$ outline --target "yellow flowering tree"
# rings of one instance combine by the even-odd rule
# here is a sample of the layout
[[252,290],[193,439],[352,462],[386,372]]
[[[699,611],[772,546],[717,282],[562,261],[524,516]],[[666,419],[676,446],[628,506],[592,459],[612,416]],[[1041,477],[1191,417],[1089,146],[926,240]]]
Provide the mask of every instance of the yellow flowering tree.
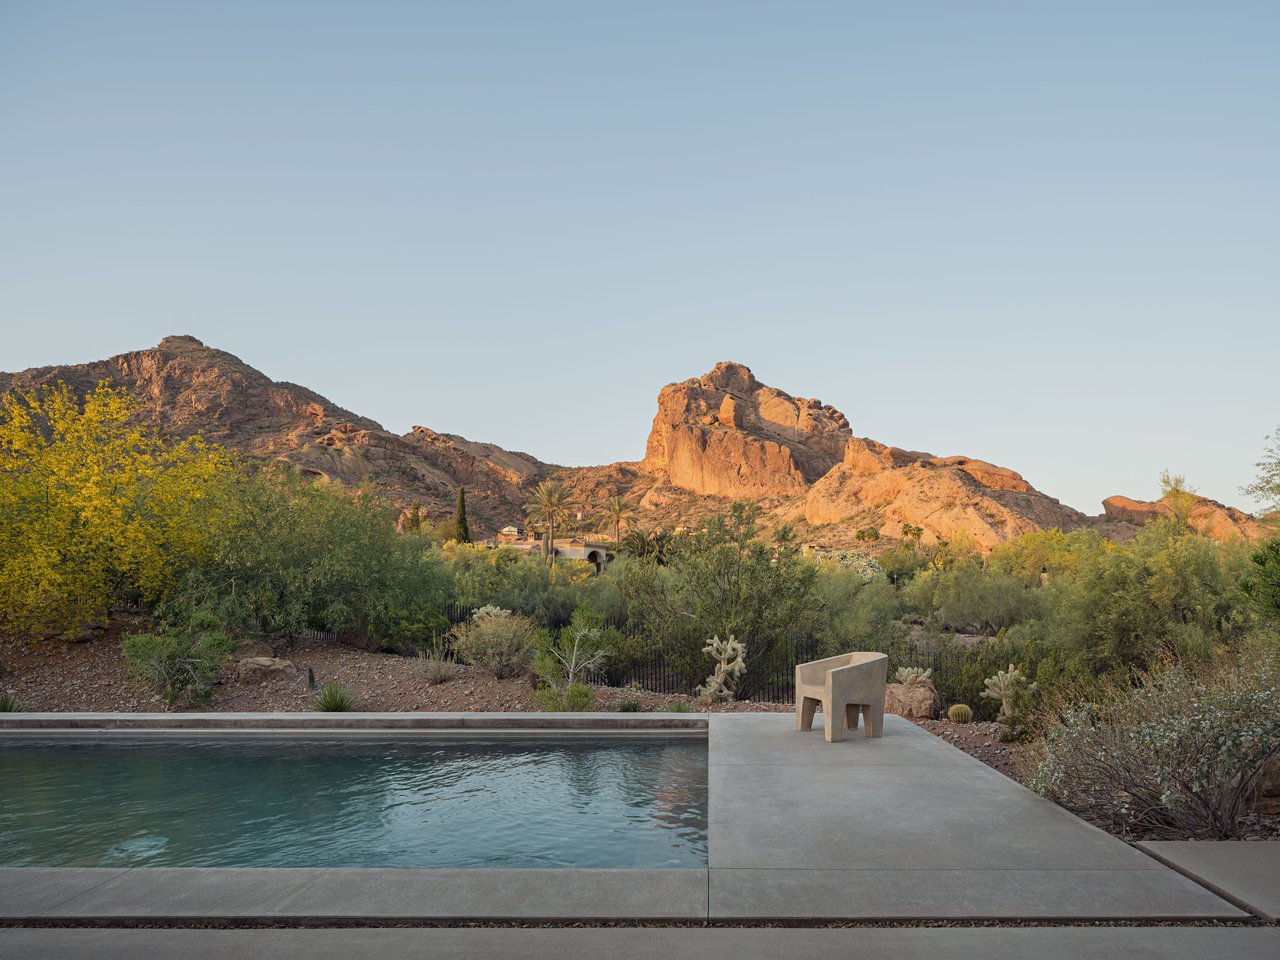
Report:
[[157,602],[171,590],[184,571],[208,550],[208,531],[235,471],[228,455],[196,438],[172,441],[142,419],[129,393],[103,383],[79,402],[64,384],[0,398],[0,610],[0,629],[24,633],[64,631],[105,620],[116,602]]

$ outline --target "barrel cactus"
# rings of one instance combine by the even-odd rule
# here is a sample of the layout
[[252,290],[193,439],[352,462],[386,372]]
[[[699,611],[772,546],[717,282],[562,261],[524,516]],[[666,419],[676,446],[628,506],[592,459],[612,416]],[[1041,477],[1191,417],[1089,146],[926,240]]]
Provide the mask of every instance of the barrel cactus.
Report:
[[971,708],[964,704],[955,704],[949,708],[947,715],[949,720],[953,723],[958,724],[967,724],[971,722],[973,717],[973,713]]

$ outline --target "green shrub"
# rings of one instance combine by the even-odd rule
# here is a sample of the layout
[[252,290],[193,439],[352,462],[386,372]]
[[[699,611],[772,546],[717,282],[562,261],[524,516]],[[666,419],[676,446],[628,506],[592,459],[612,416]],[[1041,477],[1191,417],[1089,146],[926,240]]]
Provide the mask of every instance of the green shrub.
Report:
[[8,693],[4,693],[0,695],[0,712],[23,712],[23,707],[20,701],[15,695]]
[[663,712],[684,713],[688,713],[693,712],[688,703],[680,701],[663,708]]
[[327,683],[315,697],[313,701],[313,706],[316,711],[327,712],[352,712],[355,708],[355,700],[352,694],[340,685]]
[[973,712],[971,708],[964,704],[955,704],[948,709],[948,718],[952,723],[959,724],[967,724],[973,721]]
[[1062,698],[1055,711],[1058,720],[1045,737],[1044,754],[1028,786],[1082,817],[1124,835],[1142,838],[1232,839],[1240,834],[1240,822],[1266,763],[1280,753],[1280,659],[1266,659],[1192,671],[1180,665],[1142,676],[1139,688],[1112,683],[1090,702]]
[[527,671],[532,663],[538,635],[535,625],[530,618],[494,607],[483,607],[473,612],[469,620],[455,626],[450,635],[455,652],[465,661],[486,670],[499,679],[520,675]]
[[126,637],[121,645],[129,673],[163,698],[167,708],[171,708],[186,694],[193,703],[204,704],[212,698],[214,683],[236,645],[219,627],[217,620],[207,613],[195,615],[188,627],[171,629],[161,634],[138,634]]
[[592,686],[580,683],[573,683],[561,689],[551,687],[540,690],[535,694],[535,702],[545,710],[560,712],[564,711],[579,712],[590,711],[595,705],[595,691]]
[[617,708],[618,712],[642,712],[643,708],[642,704],[639,700],[630,699],[617,702]]

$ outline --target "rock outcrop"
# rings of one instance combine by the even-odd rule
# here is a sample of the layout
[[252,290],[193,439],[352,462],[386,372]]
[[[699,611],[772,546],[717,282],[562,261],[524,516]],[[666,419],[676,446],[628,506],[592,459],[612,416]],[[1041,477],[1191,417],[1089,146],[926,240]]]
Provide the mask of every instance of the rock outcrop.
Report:
[[796,494],[824,474],[840,459],[845,442],[852,434],[847,420],[838,410],[817,400],[798,398],[760,383],[746,366],[723,361],[705,376],[666,386],[659,395],[658,408],[640,469],[672,485],[700,494],[729,497]]
[[1016,472],[979,460],[962,457],[936,457],[931,454],[889,447],[872,440],[854,437],[847,442],[842,461],[812,486],[805,501],[805,519],[813,526],[850,522],[889,537],[900,537],[903,523],[922,528],[925,542],[949,539],[961,531],[970,537],[976,547],[986,549],[1026,533],[1049,527],[1069,529],[1085,521],[1084,515],[1035,490]]
[[[1263,523],[1252,515],[1202,496],[1188,494],[1191,498],[1190,508],[1186,513],[1186,521],[1189,527],[1203,534],[1220,540],[1243,539],[1251,540],[1265,538],[1266,532]],[[1155,501],[1140,501],[1117,495],[1106,498],[1103,502],[1104,517],[1139,527],[1155,520],[1178,516],[1172,494]]]

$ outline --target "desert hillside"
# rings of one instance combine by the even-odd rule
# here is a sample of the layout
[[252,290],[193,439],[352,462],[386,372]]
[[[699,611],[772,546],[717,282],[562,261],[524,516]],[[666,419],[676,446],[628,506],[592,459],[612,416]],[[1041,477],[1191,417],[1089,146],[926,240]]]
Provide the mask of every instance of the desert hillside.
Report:
[[[554,474],[573,491],[587,518],[611,495],[624,495],[638,508],[633,525],[645,530],[694,527],[736,499],[759,502],[766,526],[792,524],[803,541],[824,549],[843,549],[877,536],[882,544],[901,537],[905,525],[928,543],[963,532],[983,550],[1039,528],[1095,526],[1114,538],[1127,538],[1142,524],[1174,512],[1171,504],[1110,497],[1101,516],[1088,517],[1035,489],[1014,470],[967,456],[936,456],[857,436],[846,415],[831,405],[760,383],[745,365],[723,361],[705,375],[663,386],[642,460],[600,466],[561,468],[530,456],[419,425],[400,436],[302,386],[274,381],[242,360],[187,336],[172,336],[155,347],[93,362],[0,374],[0,394],[64,381],[79,396],[104,381],[132,392],[149,418],[173,435],[199,435],[250,457],[288,463],[303,473],[350,486],[372,483],[405,507],[418,501],[435,520],[452,515],[458,487],[465,484],[474,529],[483,534],[520,520],[530,487]],[[1259,521],[1242,511],[1198,497],[1187,521],[1201,531],[1220,538],[1260,536]]]

